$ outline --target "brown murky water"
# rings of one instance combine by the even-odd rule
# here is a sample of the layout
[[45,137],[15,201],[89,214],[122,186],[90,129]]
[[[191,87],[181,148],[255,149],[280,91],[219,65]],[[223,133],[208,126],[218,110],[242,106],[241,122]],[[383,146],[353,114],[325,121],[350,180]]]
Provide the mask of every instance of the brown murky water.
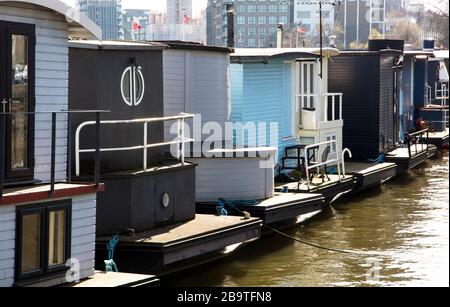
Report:
[[449,286],[449,157],[447,153],[439,158],[427,162],[413,171],[361,196],[348,198],[336,205],[305,225],[285,231],[291,235],[319,245],[346,250],[361,251],[372,254],[370,256],[334,253],[304,245],[277,235],[266,237],[242,249],[232,256],[170,280],[163,281],[162,285],[191,286]]

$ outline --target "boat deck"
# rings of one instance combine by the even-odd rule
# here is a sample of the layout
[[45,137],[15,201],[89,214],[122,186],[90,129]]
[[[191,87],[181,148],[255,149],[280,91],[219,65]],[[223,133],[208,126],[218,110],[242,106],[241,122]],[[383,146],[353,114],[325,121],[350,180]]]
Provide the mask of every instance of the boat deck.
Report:
[[94,275],[87,279],[83,280],[78,283],[67,285],[64,287],[83,288],[92,288],[96,287],[109,288],[132,287],[153,287],[159,285],[159,281],[155,276],[151,275],[136,274],[115,272],[106,272],[96,271]]
[[[142,272],[156,274],[169,269],[165,267],[173,264],[183,268],[177,263],[185,261],[194,262],[196,257],[215,252],[221,252],[230,246],[243,244],[260,238],[262,222],[259,218],[246,219],[236,216],[219,216],[198,214],[193,221],[160,227],[149,231],[127,236],[121,236],[115,252],[115,261],[121,271],[130,272]],[[103,267],[101,256],[106,254],[105,246],[110,237],[98,237],[97,242],[97,251],[98,259],[96,259],[97,267]]]
[[403,148],[398,148],[390,152],[386,156],[385,161],[395,163],[397,164],[397,174],[400,174],[419,165],[436,154],[438,149],[433,145],[421,144],[411,146],[410,150],[411,152],[411,157],[408,148],[402,147]]
[[346,174],[353,174],[356,179],[356,184],[354,192],[359,192],[366,189],[381,185],[383,183],[391,179],[397,175],[397,164],[393,163],[386,162],[382,163],[360,162],[346,162]]
[[308,188],[306,181],[299,182],[281,183],[275,183],[275,191],[280,192],[287,189],[291,193],[318,193],[323,195],[326,203],[331,203],[339,198],[343,195],[350,192],[354,189],[354,175],[347,175],[343,178],[341,178],[337,175],[328,175],[330,179],[328,182],[327,178],[322,184],[322,180],[316,176],[313,180]]
[[429,143],[435,145],[438,149],[442,149],[446,144],[448,147],[449,141],[449,128],[446,128],[444,131],[440,132],[429,133],[428,141]]
[[[268,199],[257,201],[255,205],[235,204],[236,209],[229,207],[224,208],[231,214],[241,216],[243,211],[249,212],[251,216],[261,218],[265,225],[284,222],[288,223],[293,220],[302,221],[301,216],[308,215],[313,213],[322,211],[325,202],[324,197],[320,194],[316,194],[282,193],[275,193],[274,196]],[[216,212],[217,203],[197,203],[197,212],[212,213]]]

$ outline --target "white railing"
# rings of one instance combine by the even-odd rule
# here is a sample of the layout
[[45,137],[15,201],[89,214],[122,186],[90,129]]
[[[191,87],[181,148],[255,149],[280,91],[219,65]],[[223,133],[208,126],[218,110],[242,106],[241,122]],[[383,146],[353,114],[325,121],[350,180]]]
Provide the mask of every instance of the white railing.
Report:
[[447,81],[440,81],[435,83],[435,96],[436,100],[440,100],[441,105],[444,106],[449,106],[449,82]]
[[[343,93],[328,93],[322,98],[324,99],[323,104],[324,110],[323,117],[323,121],[326,122],[340,120],[343,118],[342,113],[343,109],[342,108],[343,97]],[[331,99],[331,117],[329,117],[329,107],[330,97]],[[336,110],[339,110],[339,114],[337,117],[336,114]]]
[[[315,169],[319,170],[320,167],[327,165],[331,165],[335,164],[337,165],[339,180],[340,181],[345,178],[345,172],[343,175],[341,172],[341,167],[343,168],[346,166],[342,162],[340,154],[336,154],[336,158],[332,159],[327,159],[327,161],[317,161],[317,159],[321,159],[320,150],[322,148],[326,149],[328,147],[333,147],[335,146],[338,150],[338,145],[336,140],[332,140],[325,142],[319,143],[306,146],[304,150],[305,152],[305,167],[307,182],[307,187],[309,191],[310,189],[311,183],[309,178],[310,170]],[[309,165],[309,153],[310,149],[317,150],[317,155],[314,155],[315,157],[314,165]]]
[[[188,119],[193,119],[195,115],[182,113],[181,115],[156,118],[149,118],[129,120],[110,120],[100,121],[100,125],[134,124],[143,124],[144,135],[143,138],[143,144],[135,146],[111,148],[100,148],[100,152],[111,152],[128,151],[143,150],[143,170],[146,171],[148,167],[147,164],[147,159],[148,149],[151,148],[173,145],[180,145],[177,148],[177,156],[183,165],[185,164],[185,144],[194,142],[195,140],[191,138],[185,138],[185,121]],[[148,141],[148,123],[165,122],[167,121],[177,121],[177,137],[172,141],[149,144]],[[80,149],[80,135],[83,128],[89,126],[96,125],[96,121],[88,121],[79,125],[76,131],[75,138],[75,160],[76,176],[80,176],[80,153],[90,153],[95,152],[95,149]]]

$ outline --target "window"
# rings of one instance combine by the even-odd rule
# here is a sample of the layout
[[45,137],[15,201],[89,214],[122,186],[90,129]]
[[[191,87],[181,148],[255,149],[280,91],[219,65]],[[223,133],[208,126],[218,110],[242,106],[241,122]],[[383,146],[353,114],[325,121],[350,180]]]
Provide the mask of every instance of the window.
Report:
[[130,106],[134,107],[139,105],[142,101],[145,91],[145,87],[144,78],[142,72],[142,68],[139,66],[133,65],[126,68],[123,73],[121,80],[121,89],[122,97],[125,103]]
[[258,29],[258,32],[260,36],[265,37],[267,34],[267,30],[266,28],[262,28],[262,27]]
[[245,24],[245,17],[243,16],[238,16],[237,19],[237,23],[240,24]]
[[246,9],[245,5],[238,5],[237,9],[238,13],[245,13]]
[[255,31],[256,31],[254,27],[249,27],[248,30],[248,35],[251,36],[255,35]]
[[256,5],[248,5],[247,11],[249,12],[247,13],[256,13]]
[[249,38],[248,41],[248,46],[251,47],[256,47],[256,40],[253,38]]
[[288,13],[288,5],[284,4],[280,6],[280,13]]
[[68,201],[50,203],[30,206],[18,207],[17,212],[16,239],[16,280],[20,281],[32,278],[38,278],[49,274],[58,273],[64,274],[67,269],[65,263],[70,258],[71,230],[71,203],[69,199]]
[[268,9],[270,13],[276,13],[278,12],[277,5],[269,5]]
[[266,21],[266,16],[259,16],[258,19],[258,24],[262,24],[262,25],[266,24],[267,20]]
[[286,24],[288,23],[288,19],[287,16],[280,16],[279,19],[279,23],[287,25]]
[[275,16],[269,16],[269,24],[277,24],[277,17]]
[[[332,135],[328,135],[327,138],[327,142],[331,141],[335,141],[337,140],[337,136],[334,134]],[[336,154],[337,148],[337,144],[336,142],[332,144],[330,150],[331,148],[330,153],[334,154],[335,152]]]
[[248,24],[256,24],[256,17],[254,16],[249,16],[248,19]]
[[316,107],[316,81],[315,62],[299,62],[297,69],[298,94],[298,100],[300,103],[302,109],[307,110],[314,111]]
[[267,11],[267,6],[265,5],[259,5],[258,8],[258,12],[261,13],[266,13]]
[[311,17],[311,12],[309,11],[298,11],[297,14],[297,18],[300,19],[310,19]]

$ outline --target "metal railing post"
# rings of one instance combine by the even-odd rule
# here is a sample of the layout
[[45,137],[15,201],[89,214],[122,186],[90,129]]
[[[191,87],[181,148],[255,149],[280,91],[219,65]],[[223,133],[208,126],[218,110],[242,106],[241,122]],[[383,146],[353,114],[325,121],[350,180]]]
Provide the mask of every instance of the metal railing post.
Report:
[[185,164],[185,144],[184,140],[185,136],[185,122],[184,117],[181,121],[181,156],[181,163],[183,167]]
[[146,122],[145,121],[144,126],[143,147],[144,145],[143,152],[143,170],[146,171],[147,171],[147,167],[148,147],[148,122]]
[[352,158],[352,152],[349,150],[351,149],[345,148],[342,153],[342,164],[344,179],[346,175],[345,158],[345,154],[347,153],[349,154],[349,158]]
[[343,109],[343,94],[340,94],[339,97],[339,118],[340,120],[343,119],[343,113],[342,115]]
[[335,101],[336,103],[335,95],[332,95],[332,121],[335,121],[336,120],[335,111],[336,113],[336,108]]
[[0,112],[0,199],[2,199],[3,198],[4,188],[5,166],[5,157],[6,151],[5,153],[6,135],[6,114]]
[[53,112],[51,118],[52,116],[51,125],[51,154],[51,172],[50,176],[51,176],[50,180],[51,182],[50,191],[50,195],[53,195],[55,190],[55,173],[56,153],[56,114],[57,113]]
[[100,153],[100,124],[101,126],[100,112],[96,112],[96,132],[95,137],[96,135],[95,162],[95,172],[94,176],[95,180],[95,185],[98,189],[100,182]]

